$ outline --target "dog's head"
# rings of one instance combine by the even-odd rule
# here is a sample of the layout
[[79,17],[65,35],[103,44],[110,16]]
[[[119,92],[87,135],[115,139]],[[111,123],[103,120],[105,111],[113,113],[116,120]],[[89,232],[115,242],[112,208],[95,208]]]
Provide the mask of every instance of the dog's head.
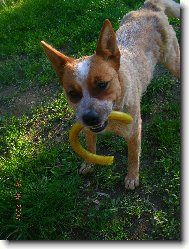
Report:
[[78,59],[70,58],[59,52],[46,43],[42,41],[42,45],[58,76],[68,98],[70,104],[76,112],[77,119],[85,125],[90,127],[93,132],[98,132],[103,130],[107,124],[107,119],[113,107],[115,102],[119,96],[121,91],[118,75],[118,71],[120,66],[120,53],[116,41],[116,36],[109,21],[110,20],[105,20],[100,35],[95,54],[91,56]]

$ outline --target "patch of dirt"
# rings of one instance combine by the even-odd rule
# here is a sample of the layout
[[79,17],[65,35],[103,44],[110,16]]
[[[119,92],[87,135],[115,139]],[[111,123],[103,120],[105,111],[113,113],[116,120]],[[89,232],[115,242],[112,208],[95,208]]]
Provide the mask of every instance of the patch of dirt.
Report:
[[129,239],[134,240],[142,240],[144,236],[149,229],[150,225],[149,221],[146,217],[146,219],[144,218],[140,218],[142,219],[139,219],[137,226],[134,228],[132,233],[131,234],[131,238]]
[[7,86],[0,89],[0,115],[14,115],[18,117],[23,115],[24,114],[28,114],[35,108],[40,107],[43,103],[47,102],[47,103],[52,101],[56,98],[57,94],[63,89],[58,84],[54,85],[52,84],[50,85],[40,86],[36,86],[28,89],[25,91],[20,91],[19,87],[13,86]]

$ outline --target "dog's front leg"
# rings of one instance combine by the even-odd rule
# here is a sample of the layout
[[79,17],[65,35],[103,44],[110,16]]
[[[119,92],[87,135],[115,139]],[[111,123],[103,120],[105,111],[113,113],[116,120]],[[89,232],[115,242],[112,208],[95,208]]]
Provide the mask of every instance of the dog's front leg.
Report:
[[[90,131],[89,129],[85,128],[84,131],[86,141],[87,149],[92,153],[96,154],[96,134]],[[92,172],[93,171],[93,167],[94,165],[90,163],[84,162],[83,162],[79,171],[80,174],[84,174],[84,175]]]
[[141,141],[141,131],[142,121],[139,114],[139,116],[136,122],[133,135],[128,139],[128,173],[125,179],[125,185],[126,189],[134,190],[135,188],[135,187],[139,186],[139,169],[140,159]]

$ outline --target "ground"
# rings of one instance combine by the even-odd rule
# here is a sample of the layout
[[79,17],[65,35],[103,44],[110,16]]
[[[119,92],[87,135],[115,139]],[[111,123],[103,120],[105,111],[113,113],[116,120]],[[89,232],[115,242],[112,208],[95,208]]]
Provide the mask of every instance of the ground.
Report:
[[[2,39],[0,95],[0,187],[1,194],[0,209],[0,239],[29,240],[33,239],[46,240],[181,240],[180,216],[180,82],[170,75],[161,65],[157,66],[153,80],[142,100],[142,113],[143,125],[140,187],[134,191],[126,191],[124,187],[124,178],[127,172],[127,145],[123,139],[113,134],[108,133],[98,138],[98,153],[115,155],[116,160],[113,166],[96,166],[93,174],[85,177],[78,174],[79,168],[82,161],[70,148],[68,140],[68,131],[74,121],[74,113],[67,104],[63,91],[53,71],[40,46],[40,40],[44,40],[51,44],[68,55],[78,58],[82,55],[89,55],[94,51],[100,29],[104,19],[109,18],[116,30],[122,17],[126,13],[141,6],[143,2],[139,0],[135,1],[111,0],[81,1],[78,6],[77,1],[27,0],[3,1],[1,8],[0,21],[2,33]],[[171,19],[171,21],[180,39],[179,20]]]

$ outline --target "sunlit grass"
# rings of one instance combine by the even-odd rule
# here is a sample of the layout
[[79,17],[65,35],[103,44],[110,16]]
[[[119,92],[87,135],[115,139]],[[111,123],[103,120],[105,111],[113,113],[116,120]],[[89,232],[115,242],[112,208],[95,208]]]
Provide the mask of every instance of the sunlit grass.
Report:
[[18,8],[19,8],[24,4],[24,0],[1,0],[0,5],[0,10],[3,11],[9,12],[9,13],[13,11]]
[[[123,139],[109,133],[98,137],[98,150],[100,154],[108,152],[115,154],[116,160],[113,166],[107,167],[97,166],[91,176],[82,177],[78,173],[82,160],[71,150],[68,139],[68,131],[74,120],[74,114],[68,105],[63,92],[58,85],[58,81],[40,46],[40,40],[45,40],[68,55],[75,57],[92,54],[95,50],[98,35],[104,19],[109,18],[116,30],[123,15],[127,12],[142,6],[143,1],[119,0],[97,1],[62,1],[40,0],[12,1],[4,0],[2,11],[0,16],[2,53],[0,92],[0,106],[3,110],[0,121],[0,238],[4,239],[25,240],[31,239],[50,240],[180,240],[180,112],[179,95],[180,83],[173,79],[170,74],[164,71],[154,79],[142,101],[143,134],[142,147],[140,187],[133,192],[126,192],[124,188],[124,180],[127,170],[127,145]],[[17,192],[21,192],[21,199],[22,213],[20,221],[16,220],[17,215],[15,207],[16,203],[15,196]],[[40,99],[34,107],[30,107],[31,92],[35,97],[41,94]],[[179,36],[179,20],[170,20],[175,26]],[[21,179],[21,185],[18,189],[15,183]],[[28,104],[25,109],[16,110],[23,107],[24,103]],[[43,91],[45,86],[49,93]],[[24,102],[18,104],[18,99]]]

